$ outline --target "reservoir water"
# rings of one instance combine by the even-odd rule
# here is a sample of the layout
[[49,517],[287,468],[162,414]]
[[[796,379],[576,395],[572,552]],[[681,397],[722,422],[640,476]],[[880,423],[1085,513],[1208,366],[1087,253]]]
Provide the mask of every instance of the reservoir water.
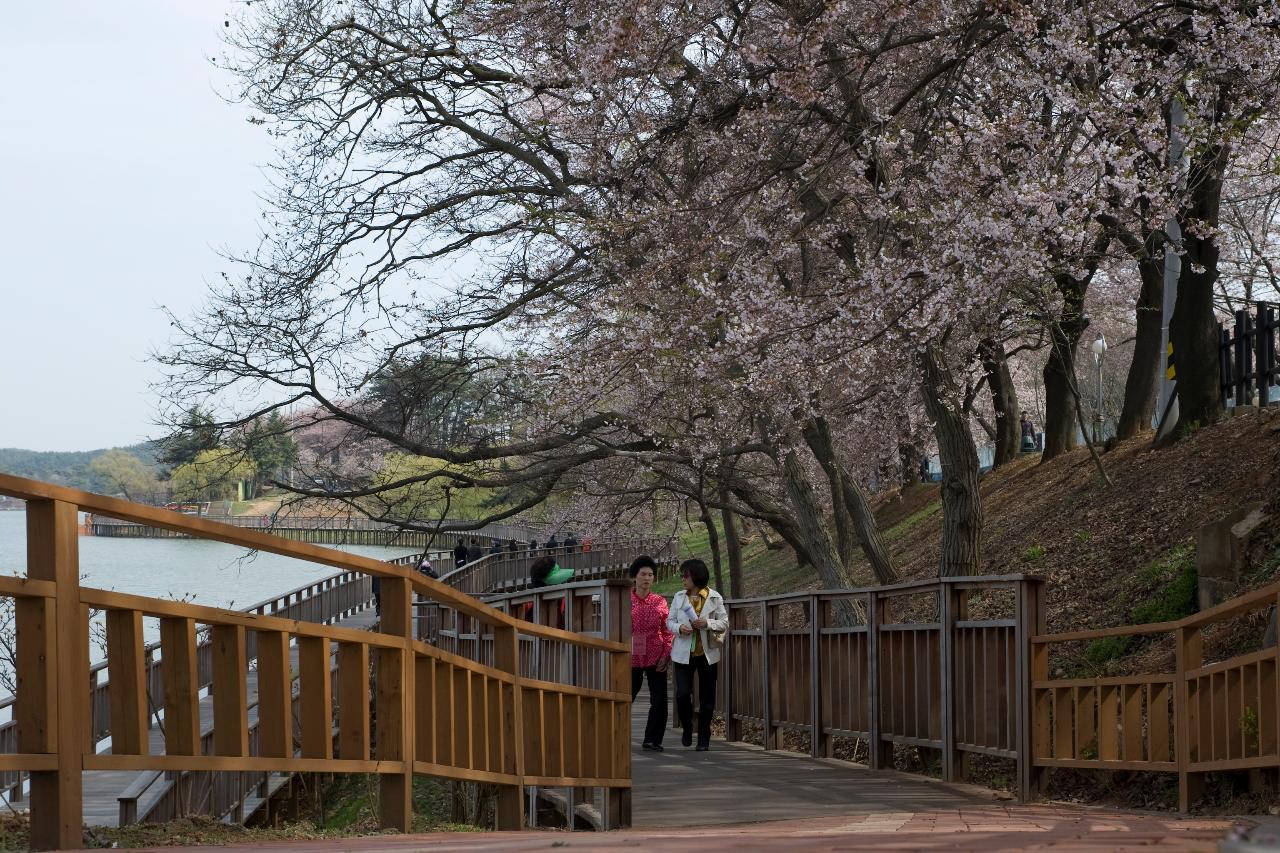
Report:
[[[239,609],[334,574],[336,569],[272,554],[251,551],[223,543],[191,539],[144,539],[80,536],[79,545],[82,583],[87,586],[152,597],[182,599],[205,605]],[[26,513],[18,511],[0,511],[0,574],[19,575],[26,574]],[[413,553],[411,548],[364,546],[332,546],[346,551],[385,560]]]

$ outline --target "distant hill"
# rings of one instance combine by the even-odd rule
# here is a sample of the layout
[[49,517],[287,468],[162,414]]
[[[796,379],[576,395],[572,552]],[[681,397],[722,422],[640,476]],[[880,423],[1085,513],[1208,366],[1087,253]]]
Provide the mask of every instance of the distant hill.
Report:
[[[100,480],[90,467],[90,462],[109,448],[88,451],[66,452],[51,451],[45,452],[11,448],[0,448],[0,472],[96,492],[109,492],[109,486]],[[144,442],[135,445],[118,448],[137,457],[148,465],[155,466],[156,446],[154,442]]]

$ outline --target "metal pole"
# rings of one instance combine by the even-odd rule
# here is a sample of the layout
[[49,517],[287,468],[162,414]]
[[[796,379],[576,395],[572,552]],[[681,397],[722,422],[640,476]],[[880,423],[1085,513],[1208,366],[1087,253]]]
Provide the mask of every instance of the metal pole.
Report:
[[[1153,426],[1158,430],[1158,438],[1177,424],[1179,413],[1175,393],[1176,383],[1171,366],[1169,326],[1176,304],[1177,286],[1181,268],[1181,260],[1178,250],[1181,245],[1181,229],[1176,217],[1171,217],[1166,224],[1165,231],[1167,239],[1164,258],[1164,288],[1162,304],[1162,330],[1161,345],[1162,364],[1159,394]],[[1185,173],[1184,162],[1186,155],[1182,129],[1187,121],[1181,102],[1175,98],[1170,102],[1169,163],[1177,172],[1180,187]]]
[[1103,402],[1103,390],[1102,386],[1103,378],[1103,356],[1095,354],[1095,360],[1097,371],[1097,397],[1094,418],[1095,425],[1094,436],[1094,444],[1097,445],[1102,441],[1102,436],[1103,416],[1102,412]]

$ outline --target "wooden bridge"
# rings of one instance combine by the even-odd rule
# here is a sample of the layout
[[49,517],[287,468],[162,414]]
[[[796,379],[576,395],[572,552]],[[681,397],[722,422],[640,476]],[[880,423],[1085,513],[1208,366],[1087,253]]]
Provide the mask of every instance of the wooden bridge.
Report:
[[[0,771],[29,773],[32,844],[36,850],[79,847],[88,772],[162,773],[179,785],[242,774],[377,773],[381,825],[407,831],[413,774],[496,785],[498,828],[518,829],[536,823],[536,800],[556,800],[572,821],[609,829],[631,824],[634,785],[640,785],[638,814],[669,813],[686,794],[667,771],[696,785],[697,773],[651,762],[678,760],[675,755],[645,756],[632,776],[628,586],[608,579],[636,547],[599,552],[599,579],[549,588],[473,596],[399,566],[109,498],[0,475],[0,493],[28,501],[28,576],[0,579],[0,595],[15,599],[18,684],[10,750],[0,755]],[[961,778],[973,755],[1009,762],[1020,797],[1033,798],[1047,771],[1059,767],[1176,772],[1185,809],[1206,772],[1280,767],[1277,650],[1245,636],[1238,619],[1277,603],[1280,584],[1174,623],[1050,635],[1044,629],[1039,579],[1012,576],[934,580],[881,588],[808,593],[732,602],[720,699],[730,740],[757,741],[765,753],[800,747],[818,757],[861,747],[870,768],[893,766],[895,747],[935,757],[944,781]],[[264,612],[247,613],[86,588],[78,580],[76,509],[302,559],[349,574],[349,585],[382,578],[382,616],[376,625],[327,624],[317,601],[327,592],[338,607],[368,593],[328,586]],[[1067,644],[1148,634],[1173,639],[1173,664],[1150,674],[1085,679],[1054,660]],[[801,773],[803,759],[770,757],[766,764],[727,746],[693,758],[722,799],[761,780],[728,774]],[[885,777],[869,801],[832,775],[828,787],[849,792],[846,814],[925,796],[899,776]],[[503,571],[478,565],[449,580],[482,592],[519,587],[524,564],[513,559]],[[99,613],[106,624],[106,682],[91,675],[88,628]],[[1235,630],[1229,658],[1211,664],[1205,659],[1203,637]],[[143,620],[159,620],[160,670],[148,663]],[[162,735],[151,732],[152,700],[164,722]],[[110,736],[110,752],[97,751],[101,736]]]
[[[365,518],[345,516],[331,517],[309,517],[289,515],[242,515],[238,516],[202,516],[204,520],[228,526],[255,529],[288,539],[318,544],[450,549],[458,538],[479,540],[487,547],[496,543],[505,547],[511,541],[526,543],[540,535],[541,528],[509,523],[492,523],[465,530],[472,523],[464,520],[445,520],[438,522],[442,532],[431,529],[410,529]],[[190,531],[142,523],[91,513],[84,522],[84,531],[90,535],[119,538],[188,538],[197,535]]]

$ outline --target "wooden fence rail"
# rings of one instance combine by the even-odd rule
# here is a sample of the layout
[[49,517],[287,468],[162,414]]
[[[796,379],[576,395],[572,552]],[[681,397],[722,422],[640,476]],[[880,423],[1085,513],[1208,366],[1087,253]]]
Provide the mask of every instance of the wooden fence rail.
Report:
[[[372,604],[371,578],[367,575],[351,572],[341,572],[251,605],[242,612],[327,624],[364,609]],[[95,749],[111,732],[111,708],[107,661],[102,661],[89,668],[91,742]],[[157,659],[156,654],[161,651],[161,643],[157,641],[144,645],[143,652],[148,701],[154,712],[164,690],[163,659]],[[0,699],[0,711],[8,711],[10,719],[0,724],[0,754],[17,751],[17,721],[13,713],[15,699],[11,696]],[[212,647],[208,632],[203,632],[197,644],[197,685],[202,691],[212,685]],[[0,790],[6,791],[11,800],[22,799],[26,774],[20,771],[0,771]],[[256,658],[255,634],[249,634],[246,646],[246,658],[251,661]]]
[[[1104,630],[1050,634],[1039,632],[1031,638],[1034,733],[1034,765],[1039,769],[1056,767],[1175,772],[1179,778],[1179,807],[1185,811],[1199,795],[1205,772],[1280,768],[1280,677],[1280,651],[1264,637],[1265,613],[1280,603],[1280,584],[1275,584],[1177,621]],[[1049,677],[1055,666],[1052,657],[1069,644],[1092,643],[1130,644],[1136,641],[1172,644],[1171,665],[1154,672],[1113,677],[1087,678]],[[1213,630],[1228,638],[1232,656],[1211,663],[1205,662],[1205,635]]]
[[[0,769],[30,772],[31,847],[38,850],[81,847],[82,773],[87,770],[372,773],[379,775],[381,825],[408,831],[414,773],[498,785],[498,825],[507,829],[525,825],[522,791],[529,785],[604,788],[612,827],[629,823],[629,619],[608,639],[585,636],[515,618],[405,567],[119,500],[0,474],[0,494],[27,501],[27,577],[0,578],[0,594],[15,599],[17,633],[16,752],[0,755]],[[164,528],[381,578],[383,608],[377,633],[83,587],[79,580],[77,510]],[[474,620],[491,639],[485,656],[451,652],[413,638],[411,609],[414,592],[431,599],[462,619]],[[105,610],[112,752],[98,754],[92,746],[88,636],[89,610]],[[565,709],[567,701],[599,744],[590,764],[561,761],[529,762],[529,750]],[[528,635],[593,661],[599,684],[574,685],[575,671],[566,671],[561,680],[527,679],[521,672],[521,641]],[[164,754],[149,754],[144,619],[159,619],[163,673]],[[199,718],[198,628],[211,631],[214,732],[206,753]],[[252,636],[257,644],[258,726],[256,745],[249,741],[246,646]],[[291,644],[297,646],[300,718],[294,725]]]
[[802,593],[726,602],[730,618],[717,703],[726,718],[728,740],[742,740],[745,723],[758,727],[764,748],[781,748],[784,731],[807,732],[813,756],[830,756],[834,737],[858,738],[868,743],[871,768],[892,767],[892,747],[896,744],[939,749],[943,779],[958,780],[965,755],[978,754],[1004,757],[1016,761],[1018,790],[1025,798],[1032,794],[1033,777],[1029,761],[1029,626],[1038,625],[1041,581],[1028,575],[937,579],[874,588]]

